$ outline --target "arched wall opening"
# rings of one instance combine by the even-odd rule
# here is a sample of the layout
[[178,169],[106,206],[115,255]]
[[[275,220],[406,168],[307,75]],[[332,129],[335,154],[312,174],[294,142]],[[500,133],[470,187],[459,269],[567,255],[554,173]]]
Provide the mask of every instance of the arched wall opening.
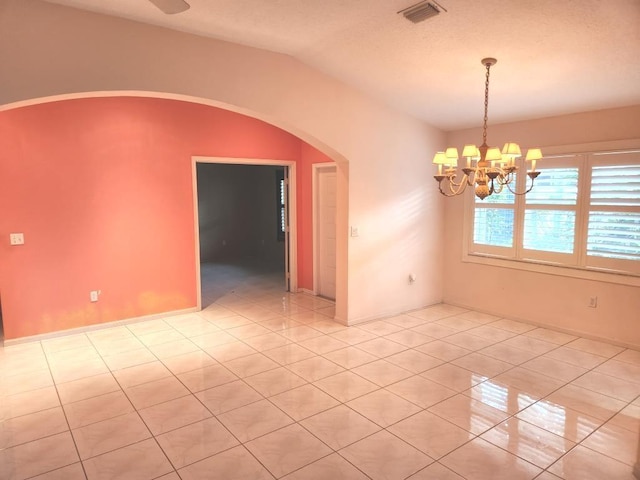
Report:
[[[341,323],[353,324],[415,309],[442,301],[444,207],[439,194],[432,186],[430,158],[445,142],[445,133],[291,56],[36,0],[5,0],[0,9],[0,56],[7,73],[0,94],[0,105],[18,106],[17,102],[33,103],[33,99],[86,95],[122,95],[139,92],[170,98],[164,92],[203,102],[255,117],[297,136],[336,161],[339,206],[337,256],[336,317]],[[349,225],[357,227],[360,236],[348,237]],[[407,283],[408,274],[415,274],[418,280],[412,284]]]
[[[197,308],[193,196],[191,170],[193,156],[205,156],[270,159],[296,162],[298,193],[298,285],[311,291],[313,278],[311,207],[311,165],[336,160],[346,172],[344,158],[332,158],[298,137],[265,121],[196,98],[133,92],[112,92],[62,96],[33,100],[3,107],[0,113],[0,163],[2,171],[0,203],[9,207],[0,220],[0,231],[25,233],[25,246],[0,248],[2,268],[0,276],[6,339],[15,339],[121,320]],[[89,302],[89,291],[100,290],[99,302]],[[346,286],[346,264],[340,273]],[[346,301],[344,294],[337,302]]]

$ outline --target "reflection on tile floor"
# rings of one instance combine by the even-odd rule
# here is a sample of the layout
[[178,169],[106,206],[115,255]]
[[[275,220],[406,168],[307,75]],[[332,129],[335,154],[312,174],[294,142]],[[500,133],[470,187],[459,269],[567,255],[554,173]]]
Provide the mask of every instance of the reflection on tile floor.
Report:
[[283,294],[280,275],[227,273],[202,292],[211,304],[200,312],[0,348],[0,479],[223,479],[476,479],[632,479],[640,432],[640,352],[442,304],[350,328],[332,322],[333,303],[307,294]]

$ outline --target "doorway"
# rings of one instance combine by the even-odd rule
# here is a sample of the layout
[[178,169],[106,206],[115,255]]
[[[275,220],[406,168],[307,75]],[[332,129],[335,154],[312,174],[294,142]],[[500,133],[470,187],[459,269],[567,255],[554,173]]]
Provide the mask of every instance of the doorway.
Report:
[[257,283],[266,283],[284,291],[296,291],[295,270],[295,202],[289,202],[289,198],[294,198],[295,184],[295,164],[270,160],[205,157],[193,157],[194,205],[196,229],[196,246],[197,300],[199,309],[206,307],[231,291],[239,291]]
[[314,166],[314,225],[315,229],[314,242],[314,289],[318,295],[332,300],[336,299],[336,243],[337,239],[336,230],[337,195],[337,175],[336,166],[332,164],[327,165],[319,164]]

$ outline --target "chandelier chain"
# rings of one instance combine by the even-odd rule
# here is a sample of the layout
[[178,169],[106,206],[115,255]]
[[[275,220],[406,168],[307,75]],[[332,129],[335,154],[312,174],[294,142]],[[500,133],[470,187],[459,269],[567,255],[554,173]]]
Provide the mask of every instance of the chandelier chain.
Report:
[[483,135],[483,144],[486,145],[487,130],[488,114],[488,107],[489,85],[490,70],[491,64],[486,62],[486,73],[485,88],[484,111]]

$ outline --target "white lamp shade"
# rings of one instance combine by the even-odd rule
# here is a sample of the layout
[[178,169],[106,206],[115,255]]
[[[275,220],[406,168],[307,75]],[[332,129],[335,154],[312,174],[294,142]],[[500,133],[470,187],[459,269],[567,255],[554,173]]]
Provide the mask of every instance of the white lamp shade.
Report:
[[539,160],[543,158],[541,151],[541,149],[537,148],[532,148],[527,151],[527,153],[525,159],[526,161]]
[[502,150],[502,155],[508,158],[513,158],[513,159],[521,157],[521,150],[518,144],[516,143],[505,143],[505,144]]
[[440,152],[436,152],[433,159],[433,164],[438,165],[444,165],[448,164],[448,161],[445,152],[441,151]]
[[453,147],[448,147],[450,148],[447,148],[445,153],[447,158],[450,161],[457,163],[457,160],[459,157],[457,148]]
[[485,161],[500,161],[502,158],[501,153],[499,148],[495,147],[492,147],[487,150]]
[[471,144],[469,145],[465,145],[463,149],[463,153],[462,156],[466,158],[469,158],[473,160],[479,160],[480,158],[480,153],[476,145]]

